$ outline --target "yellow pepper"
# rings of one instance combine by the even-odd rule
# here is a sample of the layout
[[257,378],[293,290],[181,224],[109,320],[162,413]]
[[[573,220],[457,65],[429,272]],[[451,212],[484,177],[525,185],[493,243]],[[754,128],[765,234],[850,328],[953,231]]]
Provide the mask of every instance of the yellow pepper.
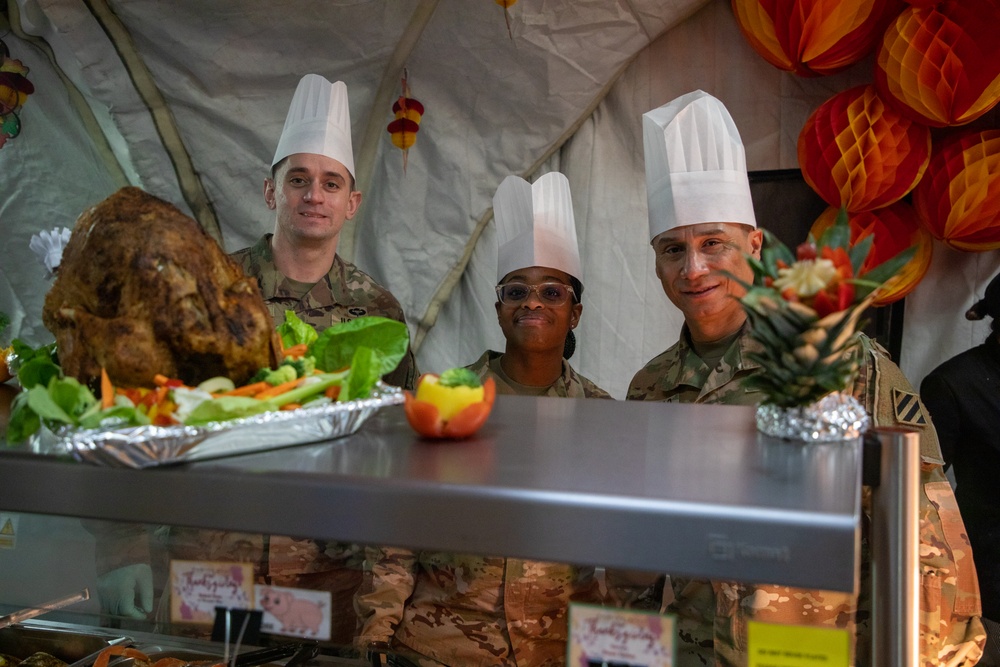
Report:
[[491,377],[481,384],[475,374],[465,369],[451,369],[440,376],[425,373],[419,380],[415,396],[409,392],[405,393],[405,412],[411,426],[423,436],[433,438],[462,438],[470,436],[485,422],[491,410],[495,395],[495,384]]

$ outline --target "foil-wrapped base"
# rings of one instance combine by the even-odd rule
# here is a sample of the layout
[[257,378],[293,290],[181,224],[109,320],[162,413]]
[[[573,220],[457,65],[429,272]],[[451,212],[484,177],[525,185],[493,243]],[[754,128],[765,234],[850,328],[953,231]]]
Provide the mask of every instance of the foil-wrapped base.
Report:
[[859,438],[869,427],[870,419],[864,407],[851,395],[839,392],[834,392],[809,405],[791,408],[785,408],[770,404],[759,404],[756,413],[756,424],[759,431],[769,436],[806,442],[833,442]]

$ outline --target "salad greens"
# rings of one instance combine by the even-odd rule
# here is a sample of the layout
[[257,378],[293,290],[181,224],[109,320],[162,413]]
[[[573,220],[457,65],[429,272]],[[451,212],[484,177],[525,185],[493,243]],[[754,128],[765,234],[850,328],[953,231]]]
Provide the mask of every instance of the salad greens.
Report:
[[308,355],[315,357],[317,369],[328,371],[336,371],[351,366],[356,350],[361,347],[369,348],[377,354],[378,364],[374,367],[366,369],[366,372],[376,372],[379,378],[395,369],[406,354],[409,342],[408,330],[404,323],[387,318],[372,316],[364,316],[350,321],[337,324],[324,330],[309,346]]
[[[205,385],[223,387],[223,383],[202,384],[200,388],[181,386],[179,381],[172,381],[168,390],[174,419],[190,426],[240,418],[280,409],[285,405],[335,400],[348,401],[368,397],[381,377],[395,368],[406,353],[410,337],[405,324],[385,318],[367,316],[333,326],[318,334],[289,310],[284,323],[277,328],[285,347],[306,344],[306,353],[301,357],[287,357],[277,369],[264,368],[252,382],[264,381],[273,386],[301,379],[293,388],[276,395],[272,391],[265,396],[214,394],[204,390]],[[112,406],[105,408],[90,389],[73,378],[64,376],[59,366],[54,343],[37,349],[15,340],[14,351],[19,361],[17,376],[23,390],[13,400],[7,440],[13,443],[25,441],[44,425],[54,430],[65,425],[88,429],[147,425],[151,423],[148,405],[140,407],[133,397],[137,391],[148,392],[152,390],[118,389]],[[328,391],[339,386],[339,395]]]

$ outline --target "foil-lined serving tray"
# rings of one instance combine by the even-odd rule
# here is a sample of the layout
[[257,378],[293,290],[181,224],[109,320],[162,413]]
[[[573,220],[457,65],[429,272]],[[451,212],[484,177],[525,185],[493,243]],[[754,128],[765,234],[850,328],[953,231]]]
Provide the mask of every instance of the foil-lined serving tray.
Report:
[[379,382],[368,398],[284,411],[269,412],[239,419],[196,426],[142,426],[108,430],[60,429],[54,432],[43,429],[34,435],[29,445],[31,450],[42,454],[69,455],[81,462],[120,467],[144,468],[224,457],[334,439],[355,433],[368,418],[382,407],[404,403],[402,389]]

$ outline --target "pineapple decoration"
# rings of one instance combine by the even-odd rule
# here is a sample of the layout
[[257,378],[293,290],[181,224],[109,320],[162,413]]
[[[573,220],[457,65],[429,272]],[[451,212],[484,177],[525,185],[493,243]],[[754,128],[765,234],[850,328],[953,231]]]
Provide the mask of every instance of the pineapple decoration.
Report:
[[761,366],[763,370],[747,380],[747,386],[765,395],[757,414],[758,428],[768,434],[787,437],[785,414],[791,409],[807,409],[833,396],[840,404],[848,401],[862,416],[864,411],[851,397],[842,395],[854,381],[860,360],[856,343],[860,316],[876,298],[884,285],[891,285],[899,271],[913,256],[915,249],[910,248],[870,269],[865,263],[873,242],[872,235],[861,239],[851,246],[847,211],[841,211],[836,223],[825,231],[818,241],[812,237],[797,248],[795,253],[765,232],[766,243],[759,260],[748,258],[755,273],[755,285],[743,284],[747,291],[741,301],[751,323],[751,335],[760,348],[748,355]]
[[504,11],[504,16],[509,38],[512,39],[512,31],[511,29],[509,9],[512,5],[516,4],[517,0],[495,0],[496,4],[500,5]]
[[8,139],[14,138],[20,133],[21,125],[18,113],[27,100],[28,96],[34,92],[34,85],[27,79],[28,69],[18,60],[12,59],[5,43],[0,39],[0,149],[4,146]]
[[408,83],[408,73],[405,67],[401,83],[402,89],[401,94],[393,105],[392,110],[395,115],[395,120],[388,124],[387,130],[390,134],[392,142],[395,146],[403,151],[403,171],[406,171],[408,151],[415,143],[420,121],[424,112],[424,107],[420,102],[410,96],[411,95]]

